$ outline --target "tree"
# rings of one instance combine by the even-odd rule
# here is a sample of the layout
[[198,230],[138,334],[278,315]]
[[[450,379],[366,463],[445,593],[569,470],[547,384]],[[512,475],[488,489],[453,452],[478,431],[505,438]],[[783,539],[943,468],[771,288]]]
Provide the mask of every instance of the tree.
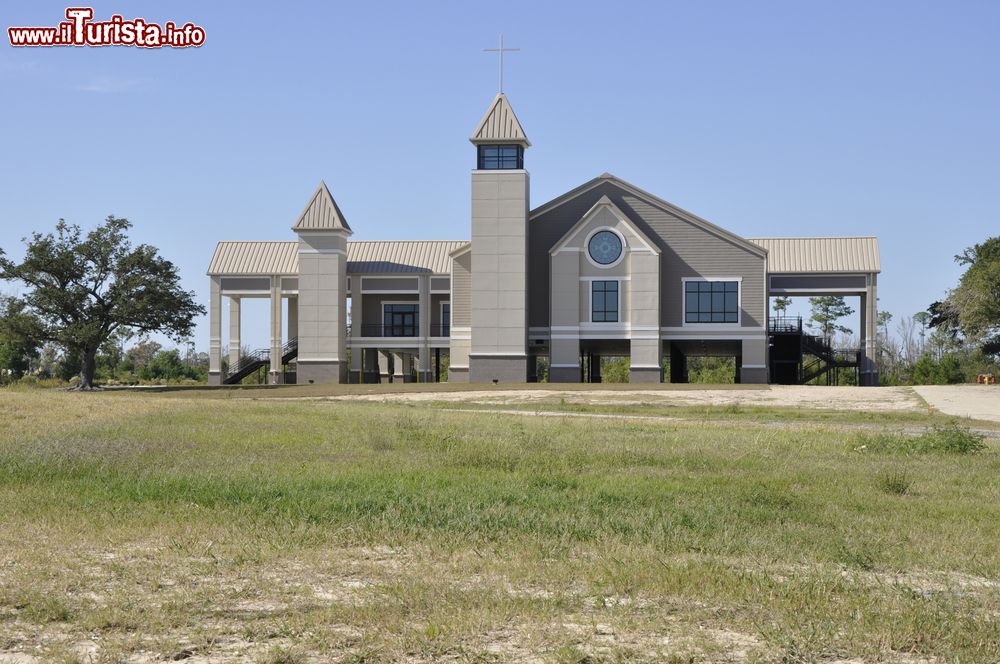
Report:
[[913,314],[912,318],[915,324],[919,326],[918,333],[920,341],[919,348],[919,352],[923,353],[925,347],[926,333],[932,315],[926,311],[921,311]]
[[791,304],[791,298],[782,296],[777,296],[773,299],[772,304],[773,308],[776,313],[780,317],[784,316],[786,311]]
[[876,322],[877,327],[881,327],[885,338],[889,338],[888,323],[893,319],[893,314],[888,311],[880,310],[877,315]]
[[810,326],[818,329],[828,343],[836,332],[851,334],[851,329],[836,322],[840,319],[850,315],[855,312],[845,301],[843,296],[818,296],[809,299],[812,310],[810,318]]
[[138,373],[152,362],[155,357],[162,349],[162,345],[156,342],[147,340],[142,340],[125,353],[126,361],[129,367],[134,373]]
[[23,303],[13,298],[0,297],[0,372],[13,379],[19,379],[29,371],[31,360],[38,358],[41,344],[40,339],[40,321],[30,313],[25,311]]
[[185,365],[177,349],[158,351],[150,362],[140,370],[139,374],[142,379],[147,381],[160,379],[173,380],[184,378],[196,378],[198,374],[194,369]]
[[59,221],[53,234],[34,233],[27,243],[26,255],[20,263],[8,259],[0,249],[0,279],[20,281],[28,287],[28,293],[19,299],[26,311],[39,319],[38,341],[53,341],[69,356],[79,356],[79,389],[92,389],[98,349],[111,335],[122,329],[141,334],[159,332],[176,339],[189,336],[193,329],[195,317],[205,313],[205,308],[195,302],[195,293],[181,289],[177,266],[160,256],[154,247],[144,244],[133,247],[126,236],[131,223],[126,219],[109,216],[103,224],[84,235],[79,226]]
[[951,323],[955,323],[965,337],[991,348],[1000,344],[1000,235],[966,249],[961,255],[955,256],[956,262],[967,267],[955,289],[950,292],[944,304],[939,308]]

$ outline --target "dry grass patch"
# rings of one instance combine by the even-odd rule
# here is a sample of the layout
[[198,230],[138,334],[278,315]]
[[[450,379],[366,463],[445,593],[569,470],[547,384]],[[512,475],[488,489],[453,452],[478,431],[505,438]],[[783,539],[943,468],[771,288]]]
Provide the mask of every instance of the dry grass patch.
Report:
[[631,421],[525,418],[436,411],[428,406],[233,401],[126,394],[0,393],[0,508],[5,516],[0,544],[0,660],[28,654],[40,661],[611,661],[994,661],[1000,658],[1000,565],[994,528],[1000,516],[995,442],[974,454],[862,454],[855,450],[857,433],[826,429],[765,430],[743,426],[738,411],[721,422],[655,424]]

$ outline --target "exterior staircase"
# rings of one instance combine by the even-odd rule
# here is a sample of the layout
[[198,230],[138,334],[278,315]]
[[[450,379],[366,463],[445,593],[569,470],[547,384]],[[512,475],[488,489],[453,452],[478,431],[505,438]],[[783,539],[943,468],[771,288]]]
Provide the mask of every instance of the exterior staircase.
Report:
[[[270,365],[270,349],[258,349],[241,358],[235,366],[230,366],[223,380],[223,384],[231,385],[238,384],[246,377],[252,374],[265,365]],[[289,340],[281,349],[281,362],[282,366],[297,357],[298,349],[297,338]]]
[[859,368],[860,352],[854,349],[835,349],[822,337],[807,334],[803,334],[802,341],[803,360],[800,379],[802,384],[807,384],[824,377],[828,386],[839,382],[835,369],[844,368]]
[[771,367],[770,379],[773,383],[796,384],[805,384],[820,381],[828,385],[839,384],[841,369],[851,369],[858,371],[860,367],[860,351],[856,349],[837,349],[831,346],[827,340],[822,337],[804,333],[801,317],[774,317],[769,322],[770,363]]

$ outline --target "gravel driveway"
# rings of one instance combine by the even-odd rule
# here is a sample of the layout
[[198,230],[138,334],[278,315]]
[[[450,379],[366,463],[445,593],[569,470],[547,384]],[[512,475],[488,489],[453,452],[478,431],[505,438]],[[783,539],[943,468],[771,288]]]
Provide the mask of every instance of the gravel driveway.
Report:
[[945,386],[917,386],[913,388],[925,401],[939,411],[946,414],[991,421],[1000,422],[1000,385],[947,385]]

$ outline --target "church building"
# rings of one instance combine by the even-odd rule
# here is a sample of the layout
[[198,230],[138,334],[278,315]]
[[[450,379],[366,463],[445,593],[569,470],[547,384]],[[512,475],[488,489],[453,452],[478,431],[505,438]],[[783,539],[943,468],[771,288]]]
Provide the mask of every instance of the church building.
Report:
[[[219,242],[210,264],[210,384],[236,383],[252,373],[268,371],[268,382],[327,383],[441,380],[447,363],[446,380],[471,383],[600,382],[601,357],[626,358],[631,383],[686,382],[689,356],[733,357],[736,382],[813,382],[843,369],[855,370],[860,385],[875,385],[876,282],[880,268],[876,237],[743,238],[606,172],[552,200],[532,208],[526,154],[531,145],[505,94],[496,95],[470,138],[475,150],[471,181],[471,226],[469,239],[450,241],[352,241],[353,230],[325,183],[321,182],[292,226],[294,240]],[[800,321],[769,318],[770,296],[860,295],[860,345],[847,352],[804,332]],[[241,299],[270,299],[270,347],[248,355],[241,354]],[[224,298],[228,298],[227,337],[223,334]]]

